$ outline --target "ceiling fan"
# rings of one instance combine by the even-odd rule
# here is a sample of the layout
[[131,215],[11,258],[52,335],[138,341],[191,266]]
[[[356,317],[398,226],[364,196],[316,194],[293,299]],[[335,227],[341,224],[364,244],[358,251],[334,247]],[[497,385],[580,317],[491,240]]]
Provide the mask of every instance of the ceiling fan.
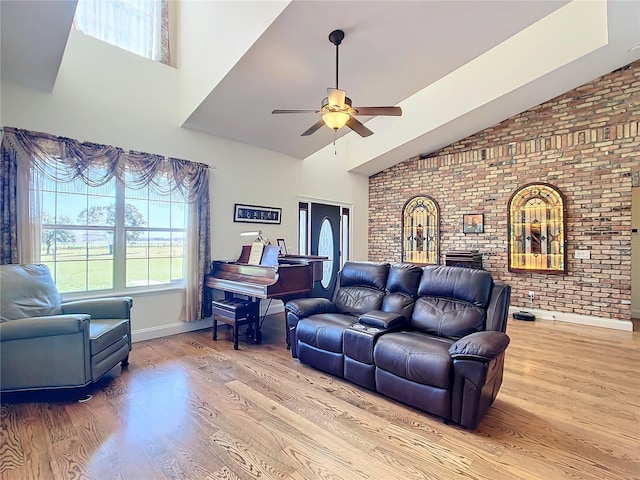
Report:
[[336,131],[345,125],[363,137],[369,136],[374,133],[354,117],[358,115],[367,116],[402,116],[401,107],[393,106],[363,107],[353,107],[351,99],[347,97],[345,91],[339,89],[338,77],[339,59],[339,47],[345,35],[342,30],[335,30],[329,34],[329,41],[336,46],[336,88],[327,88],[327,97],[323,99],[321,110],[273,110],[271,114],[300,113],[321,113],[323,117],[300,135],[303,136],[311,135],[325,124]]

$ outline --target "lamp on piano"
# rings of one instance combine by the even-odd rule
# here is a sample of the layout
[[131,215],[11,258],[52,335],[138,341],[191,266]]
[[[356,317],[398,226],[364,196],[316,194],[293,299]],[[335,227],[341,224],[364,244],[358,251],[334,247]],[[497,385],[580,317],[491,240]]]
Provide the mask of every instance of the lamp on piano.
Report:
[[262,231],[245,231],[240,233],[241,236],[252,236],[257,238],[253,241],[255,242],[259,242],[266,246],[270,244],[270,242],[267,238],[262,235]]

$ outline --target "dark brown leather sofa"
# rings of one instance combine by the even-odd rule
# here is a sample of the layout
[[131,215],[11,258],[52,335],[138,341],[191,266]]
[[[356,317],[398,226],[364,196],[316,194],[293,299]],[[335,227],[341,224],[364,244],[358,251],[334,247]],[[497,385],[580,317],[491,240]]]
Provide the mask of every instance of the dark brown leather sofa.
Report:
[[510,286],[495,283],[489,272],[458,267],[436,266],[419,267],[415,265],[366,262],[347,262],[339,274],[332,299],[308,298],[293,300],[286,304],[287,319],[292,341],[292,356],[304,363],[455,423],[469,429],[474,429],[496,397],[502,382],[505,352],[510,340],[505,333],[510,296]]

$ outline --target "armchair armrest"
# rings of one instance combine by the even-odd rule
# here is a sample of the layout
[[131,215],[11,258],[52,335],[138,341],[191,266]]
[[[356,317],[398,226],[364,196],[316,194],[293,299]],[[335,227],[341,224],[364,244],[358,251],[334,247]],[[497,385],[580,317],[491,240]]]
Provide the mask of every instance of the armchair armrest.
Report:
[[115,297],[113,298],[93,299],[68,302],[62,303],[62,313],[65,314],[79,313],[88,314],[95,319],[130,319],[130,310],[132,307],[132,297]]
[[286,310],[299,318],[299,319],[308,317],[312,315],[323,313],[337,313],[337,308],[333,302],[325,298],[302,298],[288,301],[285,306]]
[[361,315],[359,318],[359,323],[369,326],[384,329],[394,328],[408,323],[405,317],[401,314],[391,312],[387,312],[379,310],[374,310]]
[[0,323],[0,339],[2,342],[11,340],[26,339],[74,334],[86,330],[88,334],[90,316],[86,314],[70,314],[66,315],[60,315],[37,317],[29,317]]
[[452,358],[458,360],[466,359],[470,360],[487,361],[491,361],[505,351],[510,341],[509,337],[503,332],[489,331],[482,331],[473,333],[462,338],[457,341],[450,346],[449,351]]

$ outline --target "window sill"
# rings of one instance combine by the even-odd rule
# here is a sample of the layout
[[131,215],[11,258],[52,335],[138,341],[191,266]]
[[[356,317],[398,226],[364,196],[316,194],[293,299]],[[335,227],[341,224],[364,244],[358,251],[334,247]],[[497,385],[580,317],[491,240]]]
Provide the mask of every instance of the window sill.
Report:
[[63,302],[91,299],[107,298],[123,296],[140,297],[158,295],[163,295],[167,293],[174,293],[183,292],[185,289],[184,285],[177,285],[175,286],[167,286],[155,288],[146,288],[142,287],[134,289],[126,290],[101,291],[97,292],[86,292],[61,294]]

